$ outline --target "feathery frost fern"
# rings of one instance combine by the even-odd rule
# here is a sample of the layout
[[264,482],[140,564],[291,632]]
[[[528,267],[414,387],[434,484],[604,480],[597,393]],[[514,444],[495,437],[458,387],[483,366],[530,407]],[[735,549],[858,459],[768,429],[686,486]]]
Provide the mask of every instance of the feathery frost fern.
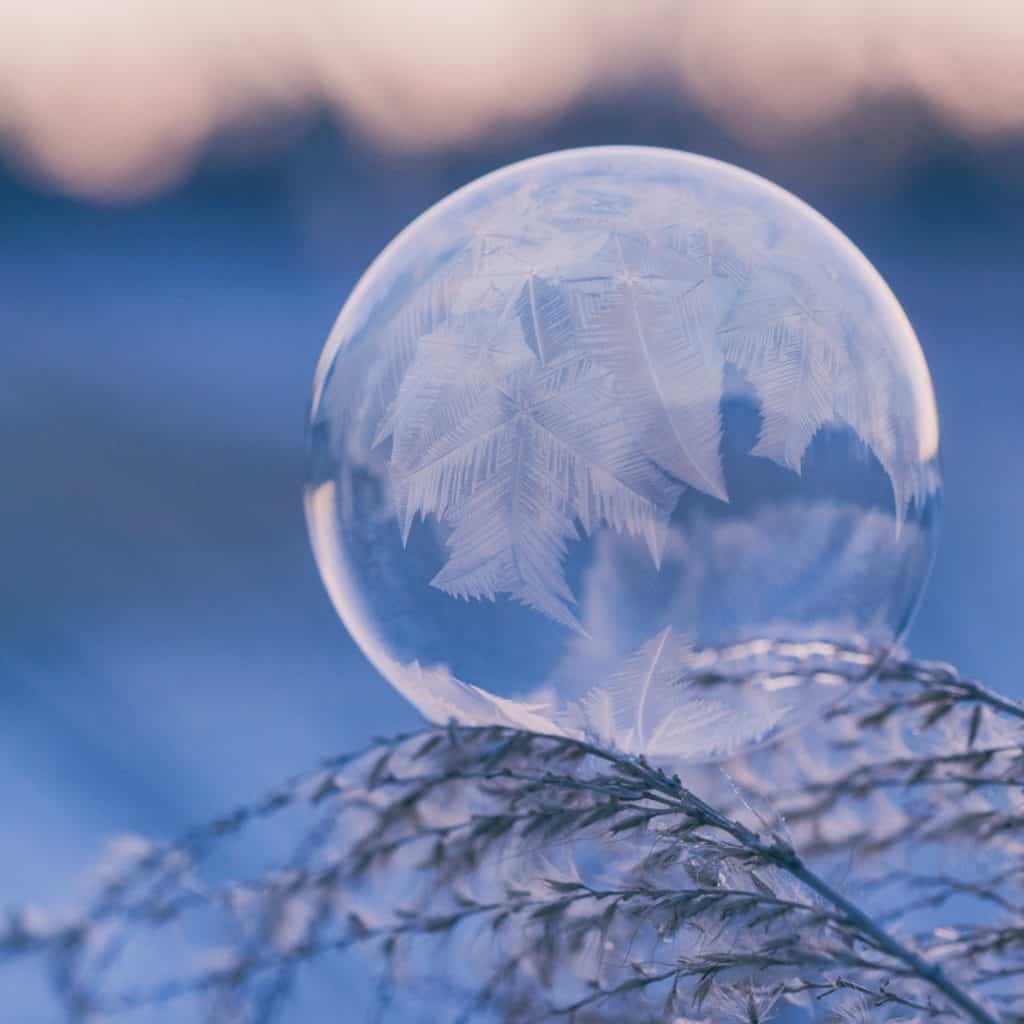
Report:
[[447,561],[431,582],[456,598],[492,600],[505,594],[571,629],[581,629],[563,570],[568,541],[604,526],[644,538],[657,564],[664,525],[687,487],[728,501],[721,455],[723,388],[727,363],[746,376],[761,408],[761,434],[752,452],[798,473],[812,437],[826,424],[846,425],[873,451],[892,482],[897,519],[935,487],[920,454],[905,383],[860,286],[815,259],[800,230],[743,207],[734,196],[680,203],[679,193],[653,185],[641,199],[603,183],[600,188],[524,188],[498,201],[480,223],[463,225],[442,265],[430,272],[390,322],[370,328],[370,338],[340,360],[350,382],[339,395],[359,443],[388,446],[394,506],[406,539],[416,516],[431,517],[447,526]]

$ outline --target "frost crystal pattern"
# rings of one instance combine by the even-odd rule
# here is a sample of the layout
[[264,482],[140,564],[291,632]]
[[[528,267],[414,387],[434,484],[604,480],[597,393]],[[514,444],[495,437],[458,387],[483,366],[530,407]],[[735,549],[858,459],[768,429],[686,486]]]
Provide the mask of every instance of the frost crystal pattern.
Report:
[[[902,631],[927,567],[939,437],[927,371],[910,327],[881,280],[846,240],[797,200],[752,175],[700,158],[654,150],[604,149],[556,155],[517,165],[468,187],[414,223],[372,268],[341,315],[320,367],[313,411],[310,520],[320,565],[342,615],[377,666],[395,682],[440,665],[454,684],[508,697],[544,695],[529,707],[637,752],[666,756],[700,748],[728,749],[731,734],[765,735],[804,701],[682,696],[666,683],[690,652],[760,635],[787,640],[841,627],[851,645],[883,651]],[[745,543],[772,549],[787,599],[770,615],[739,622],[721,600],[730,585],[765,586],[734,551],[738,580],[704,589],[688,619],[677,610],[679,593],[716,574],[692,538],[721,538],[785,506],[806,529],[806,540],[753,533]],[[882,598],[851,582],[845,610],[814,598],[844,585],[828,578],[852,538],[829,535],[813,569],[796,579],[805,549],[838,516],[849,520],[866,566],[902,571]],[[595,611],[612,593],[625,602],[616,612],[631,624],[619,642],[593,625]],[[605,556],[621,562],[620,576],[595,595],[590,584]]]

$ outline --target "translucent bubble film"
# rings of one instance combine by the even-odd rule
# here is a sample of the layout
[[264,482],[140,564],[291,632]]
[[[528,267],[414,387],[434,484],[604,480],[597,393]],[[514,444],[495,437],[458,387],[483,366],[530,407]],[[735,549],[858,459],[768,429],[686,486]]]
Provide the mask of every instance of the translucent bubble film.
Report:
[[664,149],[598,148],[558,153],[516,164],[463,188],[427,212],[396,239],[366,273],[341,313],[318,368],[311,418],[307,508],[315,554],[332,599],[351,633],[383,676],[432,720],[505,725],[582,736],[665,761],[722,757],[814,719],[875,668],[904,634],[930,566],[939,493],[938,423],[928,371],[914,332],[885,283],[848,239],[801,201],[761,178],[716,161]]

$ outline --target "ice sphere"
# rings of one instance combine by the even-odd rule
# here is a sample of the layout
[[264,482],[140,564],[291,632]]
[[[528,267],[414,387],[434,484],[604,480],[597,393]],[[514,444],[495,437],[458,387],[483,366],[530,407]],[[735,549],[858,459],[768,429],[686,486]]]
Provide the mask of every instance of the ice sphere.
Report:
[[938,421],[928,370],[913,330],[883,279],[844,235],[796,197],[751,173],[698,155],[637,147],[603,147],[550,154],[499,170],[455,192],[421,216],[392,242],[361,279],[334,325],[316,375],[309,431],[308,522],[321,574],[344,623],[381,674],[432,720],[504,725],[581,736],[667,761],[724,757],[814,718],[875,669],[904,634],[930,567],[939,498]]

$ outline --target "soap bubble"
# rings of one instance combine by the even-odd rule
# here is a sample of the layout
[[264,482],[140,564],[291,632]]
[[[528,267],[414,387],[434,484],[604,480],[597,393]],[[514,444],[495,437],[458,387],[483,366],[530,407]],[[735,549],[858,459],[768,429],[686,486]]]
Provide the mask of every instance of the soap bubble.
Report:
[[408,227],[369,269],[340,313],[318,368],[311,417],[307,509],[315,553],[330,595],[351,634],[383,676],[433,721],[507,725],[583,737],[665,761],[724,757],[812,719],[876,669],[905,633],[930,566],[939,493],[937,413],[925,360],[906,317],[880,276],[841,232],[796,198],[755,175],[699,156],[646,148],[595,148],[553,154],[510,166],[455,192]]

